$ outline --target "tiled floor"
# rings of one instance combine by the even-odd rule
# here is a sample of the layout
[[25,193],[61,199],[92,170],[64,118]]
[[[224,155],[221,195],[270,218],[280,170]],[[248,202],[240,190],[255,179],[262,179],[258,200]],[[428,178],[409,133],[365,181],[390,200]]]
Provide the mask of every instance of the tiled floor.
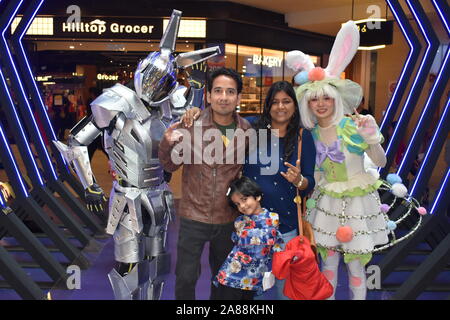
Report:
[[[61,290],[55,289],[51,290],[53,300],[109,300],[114,298],[107,276],[108,272],[114,267],[114,261],[113,242],[111,237],[97,240],[102,248],[99,252],[93,253],[85,253],[86,257],[91,261],[92,265],[88,270],[81,270],[81,288],[72,290]],[[168,242],[168,250],[172,253],[171,266],[171,271],[167,278],[166,285],[162,298],[164,300],[174,300],[175,270],[176,246],[178,223],[175,222],[169,225]],[[209,296],[209,286],[211,275],[209,268],[207,256],[208,250],[208,246],[206,246],[201,260],[202,272],[196,288],[196,297],[200,300],[207,300]],[[339,281],[336,296],[336,300],[347,300],[349,296],[348,290],[347,271],[342,261],[339,270]],[[372,291],[368,291],[367,300],[381,300],[388,299],[393,295],[391,291],[376,290]],[[447,299],[450,294],[450,292],[428,292],[421,295],[418,299]],[[395,272],[388,277],[387,282],[400,283],[405,280],[412,273],[408,272]],[[42,270],[34,269],[24,269],[36,280],[46,281],[48,278]],[[21,298],[11,290],[0,289],[0,300],[12,300]],[[423,257],[409,257],[407,263],[412,265],[416,265],[425,258]],[[438,280],[445,283],[450,282],[450,272],[446,272],[441,274]],[[30,257],[24,253],[16,254],[16,259],[23,261],[29,261]],[[383,257],[377,254],[368,265],[375,265]],[[264,299],[268,300],[274,298],[274,292],[270,291],[265,294]],[[65,259],[61,255],[57,256],[58,260]],[[4,239],[3,244],[7,243],[9,239]]]
[[[56,300],[98,300],[96,299],[108,300],[114,298],[107,276],[107,274],[114,266],[113,242],[111,237],[97,240],[102,248],[101,250],[95,253],[85,253],[93,265],[87,270],[81,270],[81,288],[73,290],[61,290],[55,289],[51,290],[52,298]],[[165,289],[163,293],[162,299],[167,300],[174,300],[176,244],[178,232],[178,227],[177,220],[169,225],[168,236],[168,251],[171,252],[171,271],[167,279]],[[202,272],[196,288],[196,298],[202,300],[208,299],[209,295],[211,274],[209,268],[207,256],[208,246],[206,246],[202,257]],[[105,190],[108,195],[111,187],[111,179],[107,172],[106,159],[102,152],[97,152],[94,157],[93,164],[93,170],[99,183]],[[339,282],[336,295],[337,300],[344,300],[348,299],[347,271],[342,263],[339,269]],[[372,300],[389,299],[392,293],[388,291],[369,291],[367,297]],[[0,289],[0,300],[8,300],[21,299],[13,290]],[[177,199],[180,195],[180,172],[174,173],[171,186]],[[450,292],[438,293],[425,293],[419,298],[424,299],[444,299],[448,297]],[[36,269],[24,269],[34,278],[45,279],[45,273]],[[404,281],[409,274],[399,273],[392,276],[390,280],[395,281]],[[265,296],[266,300],[273,297],[273,292],[269,292]],[[371,263],[376,263],[380,257],[375,257]],[[447,274],[442,274],[442,281],[445,281]],[[22,254],[24,259],[27,260],[26,254]]]

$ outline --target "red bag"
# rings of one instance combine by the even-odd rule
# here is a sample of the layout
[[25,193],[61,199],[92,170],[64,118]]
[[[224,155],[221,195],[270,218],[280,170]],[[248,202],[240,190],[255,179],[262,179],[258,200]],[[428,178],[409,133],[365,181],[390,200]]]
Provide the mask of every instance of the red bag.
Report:
[[301,234],[287,243],[284,251],[274,253],[273,257],[272,272],[277,279],[286,279],[283,294],[293,300],[322,300],[330,297],[333,293],[333,287],[320,271],[316,259],[316,255],[312,250],[309,240]]
[[[272,272],[277,279],[286,279],[283,294],[293,300],[322,300],[330,297],[333,293],[333,287],[320,271],[318,265],[316,257],[316,252],[312,250],[315,248],[315,242],[312,245],[308,237],[313,241],[314,239],[311,226],[307,222],[302,220],[302,207],[299,201],[296,201],[297,205],[299,229],[299,235],[291,240],[287,243],[284,251],[274,253],[273,257]],[[302,130],[300,130],[300,137],[298,151],[298,158],[300,161],[301,151],[301,144]],[[299,193],[297,188],[297,196],[299,199]]]

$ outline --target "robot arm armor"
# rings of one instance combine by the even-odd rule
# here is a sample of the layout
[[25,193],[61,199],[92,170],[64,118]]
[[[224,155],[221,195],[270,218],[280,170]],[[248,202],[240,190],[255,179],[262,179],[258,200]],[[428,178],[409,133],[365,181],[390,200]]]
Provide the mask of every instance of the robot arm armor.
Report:
[[101,130],[97,127],[93,121],[93,117],[92,115],[89,117],[85,117],[71,130],[69,138],[69,146],[80,146],[78,145],[86,146],[93,142],[101,133]]

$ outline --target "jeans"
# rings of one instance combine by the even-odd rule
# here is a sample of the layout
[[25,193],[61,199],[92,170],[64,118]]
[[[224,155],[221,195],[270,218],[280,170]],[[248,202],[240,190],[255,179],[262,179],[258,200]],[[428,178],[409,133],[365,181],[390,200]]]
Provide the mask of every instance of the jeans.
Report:
[[[176,277],[175,290],[175,299],[180,300],[195,300],[195,287],[201,271],[201,257],[204,246],[206,242],[210,241],[209,261],[212,277],[214,278],[225,260],[232,249],[234,244],[231,240],[231,235],[234,230],[234,222],[223,224],[207,224],[183,218],[180,218],[180,226],[177,247]],[[210,300],[217,300],[217,288],[211,283],[211,289]]]
[[217,297],[216,301],[217,300],[253,300],[255,293],[255,291],[239,289],[238,288],[234,288],[222,285],[223,284],[218,284]]

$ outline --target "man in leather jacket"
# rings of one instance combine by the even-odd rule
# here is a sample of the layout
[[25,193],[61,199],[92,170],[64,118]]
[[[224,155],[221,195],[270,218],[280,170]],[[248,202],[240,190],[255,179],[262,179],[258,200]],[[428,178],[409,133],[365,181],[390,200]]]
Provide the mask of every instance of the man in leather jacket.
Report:
[[[251,127],[249,123],[238,115],[235,110],[241,100],[242,81],[240,76],[232,69],[221,68],[212,72],[208,80],[207,102],[211,105],[201,112],[200,116],[189,129],[178,129],[181,125],[177,123],[171,126],[165,133],[159,148],[159,158],[161,163],[166,171],[173,172],[183,165],[182,184],[182,197],[179,208],[180,224],[177,253],[175,299],[195,300],[195,287],[200,274],[200,260],[204,245],[208,240],[210,244],[209,260],[213,278],[229,253],[233,246],[231,235],[234,229],[233,222],[238,215],[237,211],[228,204],[226,195],[230,182],[240,175],[243,163],[239,156],[246,147],[248,141],[237,138]],[[186,156],[186,150],[176,149],[183,144],[193,146],[194,151]],[[210,152],[212,144],[217,145],[217,140],[221,140],[219,146],[223,149]],[[215,300],[217,287],[211,285],[211,294],[210,299]],[[218,139],[210,139],[212,130],[218,135]],[[183,156],[183,161],[179,161],[179,156]],[[208,159],[209,154],[214,160]],[[202,156],[200,162],[198,155]]]

